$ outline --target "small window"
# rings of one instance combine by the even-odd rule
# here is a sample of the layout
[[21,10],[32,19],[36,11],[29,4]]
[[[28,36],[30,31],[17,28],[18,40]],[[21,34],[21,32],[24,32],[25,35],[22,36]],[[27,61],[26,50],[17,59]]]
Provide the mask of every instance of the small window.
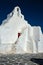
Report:
[[19,8],[17,8],[17,11],[19,11]]
[[22,19],[22,16],[21,17]]

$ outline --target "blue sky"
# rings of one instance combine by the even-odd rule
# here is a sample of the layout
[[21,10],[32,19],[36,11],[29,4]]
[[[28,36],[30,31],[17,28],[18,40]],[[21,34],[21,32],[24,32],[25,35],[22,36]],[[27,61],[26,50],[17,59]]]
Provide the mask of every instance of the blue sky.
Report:
[[43,0],[0,0],[0,25],[1,25],[3,20],[6,19],[7,15],[8,14],[13,10],[15,6],[19,6],[21,9],[22,13],[25,17],[25,18],[28,22],[29,23],[33,26],[33,25],[40,26],[41,26],[42,32],[43,30]]

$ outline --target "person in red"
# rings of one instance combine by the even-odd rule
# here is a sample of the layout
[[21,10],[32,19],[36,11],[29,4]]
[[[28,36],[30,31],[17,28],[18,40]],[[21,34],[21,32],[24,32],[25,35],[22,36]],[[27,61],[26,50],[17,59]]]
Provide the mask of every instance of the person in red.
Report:
[[18,39],[20,37],[21,33],[18,33]]

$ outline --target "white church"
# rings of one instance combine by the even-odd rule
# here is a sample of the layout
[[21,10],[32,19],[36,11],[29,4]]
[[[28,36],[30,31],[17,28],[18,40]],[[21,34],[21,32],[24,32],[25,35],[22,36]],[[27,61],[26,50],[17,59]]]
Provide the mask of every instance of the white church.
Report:
[[22,16],[21,11],[19,7],[17,7],[19,6],[15,7],[13,11],[9,14],[7,15],[7,19],[4,20],[0,26],[0,53],[4,54],[8,54],[12,53],[16,54],[27,53],[43,53],[43,34],[40,26],[32,26],[25,20],[23,14]]

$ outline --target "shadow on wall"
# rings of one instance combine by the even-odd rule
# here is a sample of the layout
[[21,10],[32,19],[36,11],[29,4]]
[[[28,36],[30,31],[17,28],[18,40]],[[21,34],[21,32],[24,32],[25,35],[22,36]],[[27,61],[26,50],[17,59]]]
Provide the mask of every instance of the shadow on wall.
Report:
[[31,61],[36,63],[40,65],[43,65],[43,59],[38,59],[40,58],[36,59],[38,58],[31,58]]

